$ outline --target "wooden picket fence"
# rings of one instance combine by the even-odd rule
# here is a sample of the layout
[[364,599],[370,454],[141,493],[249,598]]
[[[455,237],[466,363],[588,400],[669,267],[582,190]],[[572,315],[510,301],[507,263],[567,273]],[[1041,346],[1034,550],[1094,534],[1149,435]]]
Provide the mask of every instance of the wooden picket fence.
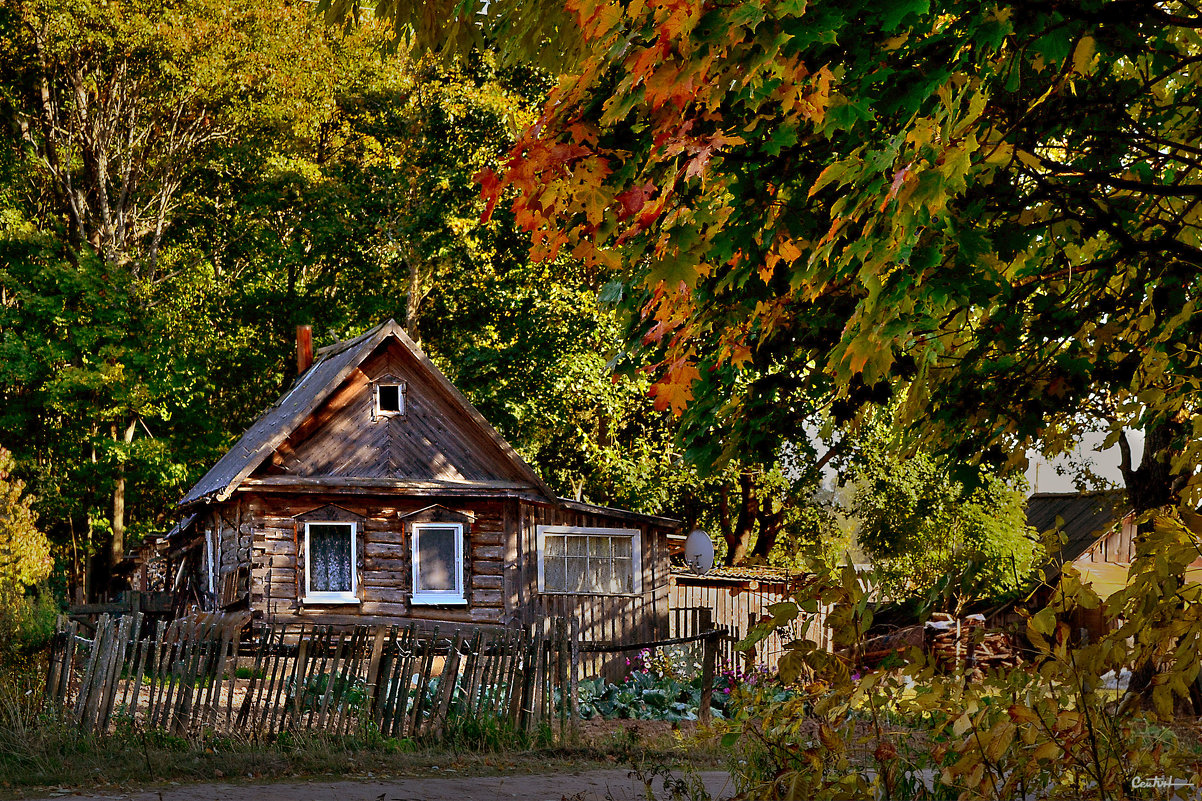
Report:
[[389,737],[438,737],[458,720],[488,720],[526,732],[542,730],[562,738],[576,719],[575,702],[580,650],[575,623],[557,618],[541,632],[492,628],[422,629],[418,625],[358,627],[259,625],[249,629],[249,614],[200,613],[143,629],[143,615],[101,616],[91,639],[81,636],[78,622],[62,622],[50,655],[45,698],[85,731],[106,732],[121,724],[185,733],[204,730],[258,736],[305,729],[344,734],[371,729]]

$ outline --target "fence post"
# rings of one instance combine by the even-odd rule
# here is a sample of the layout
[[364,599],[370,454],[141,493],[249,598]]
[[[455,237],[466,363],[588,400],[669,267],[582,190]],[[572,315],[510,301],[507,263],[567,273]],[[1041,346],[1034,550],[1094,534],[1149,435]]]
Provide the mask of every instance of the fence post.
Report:
[[710,724],[713,688],[716,666],[718,638],[723,630],[716,629],[708,633],[704,640],[702,684],[699,712],[698,716],[701,723],[706,725]]
[[570,723],[572,736],[574,740],[578,732],[579,711],[578,704],[578,690],[580,659],[580,626],[579,619],[573,614],[570,619],[570,675],[569,679],[570,701]]

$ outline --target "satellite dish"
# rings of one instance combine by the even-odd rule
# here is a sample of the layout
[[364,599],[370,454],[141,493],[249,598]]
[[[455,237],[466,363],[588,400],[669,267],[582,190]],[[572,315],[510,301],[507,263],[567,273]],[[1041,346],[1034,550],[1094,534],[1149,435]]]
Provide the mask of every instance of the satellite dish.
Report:
[[700,529],[695,529],[688,536],[685,543],[685,561],[694,572],[702,575],[714,567],[715,553],[713,543],[708,534]]

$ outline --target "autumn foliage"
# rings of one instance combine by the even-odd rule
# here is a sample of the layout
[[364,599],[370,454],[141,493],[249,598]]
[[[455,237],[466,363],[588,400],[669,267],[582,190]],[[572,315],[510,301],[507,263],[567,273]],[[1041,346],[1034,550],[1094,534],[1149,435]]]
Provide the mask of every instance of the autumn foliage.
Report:
[[491,207],[512,189],[513,207],[539,259],[563,253],[622,272],[612,291],[635,321],[630,346],[652,365],[659,406],[685,412],[686,435],[715,438],[710,457],[776,444],[821,409],[846,422],[862,408],[908,385],[907,418],[926,439],[963,458],[1022,461],[1024,443],[1062,448],[1085,418],[1117,437],[1125,426],[1161,430],[1165,435],[1149,454],[1159,473],[1127,476],[1136,508],[1150,508],[1178,496],[1198,458],[1184,422],[1192,417],[1202,359],[1194,310],[1202,255],[1198,233],[1198,17],[1184,5],[1110,4],[1087,0],[1044,6],[925,2],[812,4],[797,0],[719,4],[702,0],[620,3],[570,0],[590,54],[559,84],[500,172],[480,177]]

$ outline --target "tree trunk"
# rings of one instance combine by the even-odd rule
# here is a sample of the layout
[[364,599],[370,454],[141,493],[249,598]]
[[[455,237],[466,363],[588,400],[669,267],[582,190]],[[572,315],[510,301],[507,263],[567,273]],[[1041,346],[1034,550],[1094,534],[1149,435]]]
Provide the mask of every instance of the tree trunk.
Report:
[[[1181,413],[1146,430],[1139,466],[1133,467],[1130,444],[1125,432],[1120,433],[1120,470],[1125,483],[1128,506],[1136,518],[1142,534],[1152,523],[1138,520],[1141,515],[1154,509],[1181,504],[1180,493],[1190,475],[1187,470],[1174,471],[1172,467],[1173,458],[1180,450],[1177,440],[1184,435],[1184,417]],[[1134,667],[1120,707],[1124,711],[1136,703],[1148,697],[1157,671],[1152,659]],[[1191,695],[1195,714],[1202,715],[1202,708],[1198,704],[1199,699]],[[1177,582],[1181,584],[1185,576],[1177,576]]]
[[410,338],[416,342],[420,340],[419,329],[419,318],[422,295],[422,283],[420,261],[410,253],[406,261],[409,270],[405,322],[405,328]]
[[[125,458],[118,460],[117,471],[112,498],[112,537],[109,556],[109,568],[115,568],[124,556],[125,532],[125,491],[126,487],[125,466]],[[131,419],[124,432],[122,440],[125,445],[132,443],[137,423],[137,418],[135,414]],[[115,424],[112,429],[114,441],[117,439]]]
[[745,472],[739,475],[740,501],[737,518],[734,526],[723,531],[723,535],[727,545],[725,565],[730,566],[743,564],[748,556],[749,545],[758,511],[758,503],[754,492],[755,486],[755,475],[749,472]]
[[1120,470],[1123,475],[1129,508],[1137,515],[1164,506],[1177,506],[1180,502],[1180,493],[1190,476],[1189,470],[1173,470],[1172,463],[1174,458],[1180,451],[1178,440],[1185,435],[1183,415],[1179,414],[1146,430],[1139,466],[1133,467],[1130,444],[1124,431],[1119,437]]

